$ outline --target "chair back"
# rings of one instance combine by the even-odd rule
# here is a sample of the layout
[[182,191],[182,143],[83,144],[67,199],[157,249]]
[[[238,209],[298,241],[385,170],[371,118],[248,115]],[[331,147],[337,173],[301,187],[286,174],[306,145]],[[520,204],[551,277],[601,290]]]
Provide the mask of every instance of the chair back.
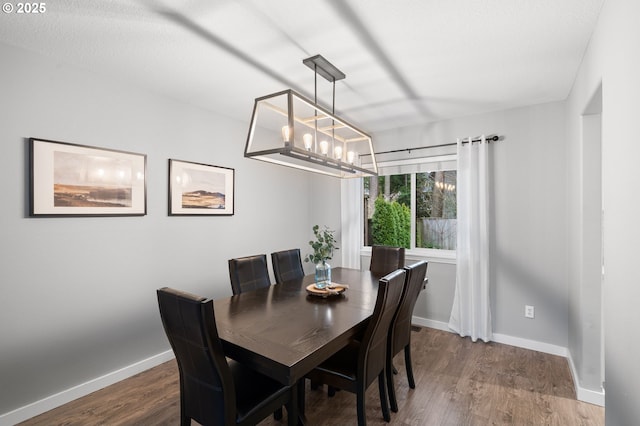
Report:
[[394,247],[388,246],[372,245],[371,256],[370,271],[378,277],[384,276],[398,269],[402,269],[404,267],[405,259],[405,247]]
[[361,343],[358,362],[358,370],[362,372],[365,386],[369,385],[385,369],[389,328],[398,306],[403,290],[406,272],[400,268],[380,279],[375,307]]
[[158,303],[163,326],[177,361],[180,379],[180,393],[181,415],[195,420],[201,424],[235,424],[236,412],[236,400],[234,383],[217,331],[212,300],[164,287],[157,291]]
[[300,249],[291,249],[289,250],[275,252],[271,254],[273,270],[276,282],[277,283],[281,283],[289,280],[301,278],[304,276],[304,272],[301,260]]
[[399,352],[410,343],[411,327],[412,314],[426,275],[428,263],[425,261],[420,261],[416,263],[404,268],[406,272],[404,290],[396,313],[390,328],[389,339],[391,347],[391,357]]
[[233,295],[235,295],[249,291],[255,290],[261,288],[269,287],[271,284],[268,271],[266,254],[231,259],[228,261],[230,278]]

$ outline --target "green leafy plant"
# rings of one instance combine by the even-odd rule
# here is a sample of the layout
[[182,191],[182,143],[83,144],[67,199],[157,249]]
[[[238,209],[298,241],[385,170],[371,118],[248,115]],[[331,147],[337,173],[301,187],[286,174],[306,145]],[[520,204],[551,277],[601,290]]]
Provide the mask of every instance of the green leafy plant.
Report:
[[333,251],[339,249],[336,245],[336,241],[334,235],[335,231],[331,230],[325,226],[322,231],[318,225],[313,226],[313,232],[316,239],[308,242],[313,249],[313,253],[306,256],[304,260],[306,262],[320,263],[321,262],[332,258]]
[[372,236],[374,244],[402,247],[408,248],[410,243],[410,230],[411,218],[410,209],[406,206],[396,201],[388,202],[381,196],[375,200],[374,213],[372,219]]

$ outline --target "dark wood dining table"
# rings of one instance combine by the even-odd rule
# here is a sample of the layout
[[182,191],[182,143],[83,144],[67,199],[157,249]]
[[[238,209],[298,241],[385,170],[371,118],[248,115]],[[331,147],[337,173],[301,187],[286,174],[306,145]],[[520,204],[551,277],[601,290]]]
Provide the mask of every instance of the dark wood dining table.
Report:
[[288,413],[304,418],[304,401],[296,398],[304,398],[303,381],[306,374],[343,347],[366,326],[368,318],[372,315],[376,299],[379,279],[370,272],[344,268],[333,268],[332,273],[332,282],[350,286],[344,293],[324,298],[306,293],[306,287],[314,282],[314,276],[310,275],[265,288],[213,301],[218,332],[227,356],[245,364],[284,384],[296,386],[299,382],[303,388],[295,392],[294,408],[301,407],[301,413]]

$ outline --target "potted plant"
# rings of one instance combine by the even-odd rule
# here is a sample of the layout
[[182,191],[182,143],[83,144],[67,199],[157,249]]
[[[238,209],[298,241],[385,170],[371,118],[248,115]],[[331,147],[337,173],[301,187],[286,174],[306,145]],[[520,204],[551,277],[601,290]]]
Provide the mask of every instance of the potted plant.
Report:
[[315,265],[315,279],[317,288],[324,288],[331,283],[331,267],[326,260],[332,259],[333,251],[339,249],[336,245],[336,241],[334,235],[335,231],[331,230],[325,226],[322,231],[318,225],[314,225],[313,230],[315,241],[309,241],[309,245],[313,248],[313,253],[309,254],[304,258],[305,262],[313,262]]

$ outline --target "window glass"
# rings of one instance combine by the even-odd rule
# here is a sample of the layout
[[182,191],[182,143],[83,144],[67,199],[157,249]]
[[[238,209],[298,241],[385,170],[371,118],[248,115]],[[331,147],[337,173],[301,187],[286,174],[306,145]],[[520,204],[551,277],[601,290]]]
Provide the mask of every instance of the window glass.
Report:
[[407,174],[372,177],[364,177],[364,246],[370,246],[374,244],[396,246],[410,248],[411,230],[411,175]]
[[[408,249],[421,248],[448,250],[456,250],[457,214],[456,196],[457,174],[456,170],[441,170],[437,171],[402,174],[363,178],[364,234],[364,246],[370,246],[374,244],[404,247]],[[410,234],[415,228],[414,239]]]
[[416,202],[415,217],[416,231],[415,246],[419,248],[426,248],[448,250],[456,250],[457,223],[456,182],[457,172],[454,170],[447,170],[416,174]]

